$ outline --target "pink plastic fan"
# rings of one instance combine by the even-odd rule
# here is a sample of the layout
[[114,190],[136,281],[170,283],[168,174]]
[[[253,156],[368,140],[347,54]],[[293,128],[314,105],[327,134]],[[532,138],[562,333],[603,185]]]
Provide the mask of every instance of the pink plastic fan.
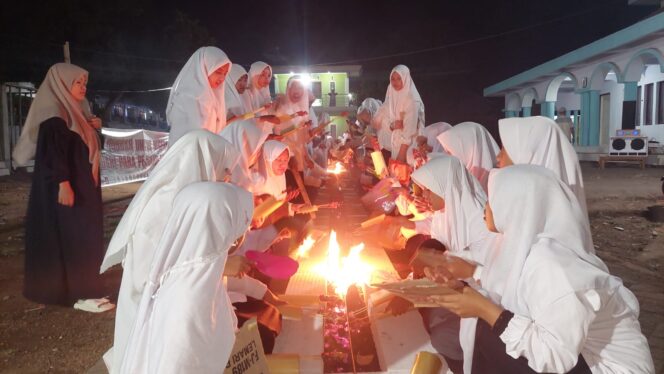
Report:
[[297,272],[299,266],[298,262],[288,257],[255,251],[250,250],[246,252],[245,256],[256,264],[256,268],[262,273],[274,279],[287,279]]

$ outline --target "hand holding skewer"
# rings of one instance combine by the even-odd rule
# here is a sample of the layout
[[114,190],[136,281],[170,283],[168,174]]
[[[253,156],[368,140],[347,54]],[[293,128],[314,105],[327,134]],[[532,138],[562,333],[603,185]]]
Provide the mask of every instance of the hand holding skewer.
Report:
[[294,190],[288,191],[285,199],[288,203],[289,202],[299,196],[300,192],[300,191],[296,189]]
[[267,122],[277,125],[281,123],[280,119],[277,116],[273,115],[263,115],[263,116],[256,117],[258,121]]
[[416,196],[412,201],[416,208],[419,213],[429,212],[433,211],[433,209],[430,203],[422,197]]

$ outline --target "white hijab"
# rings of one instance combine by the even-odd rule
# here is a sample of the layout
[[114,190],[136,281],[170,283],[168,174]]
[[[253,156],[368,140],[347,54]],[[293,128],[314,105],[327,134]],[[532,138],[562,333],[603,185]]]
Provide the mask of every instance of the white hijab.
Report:
[[17,144],[12,154],[14,162],[20,166],[24,166],[35,157],[39,130],[41,124],[49,118],[58,117],[65,121],[69,130],[79,135],[88,148],[90,162],[92,166],[92,173],[95,184],[99,185],[99,174],[100,148],[99,139],[95,130],[88,122],[85,115],[88,110],[84,111],[82,105],[87,105],[87,101],[79,102],[74,99],[70,92],[75,81],[84,76],[89,76],[87,71],[75,65],[66,63],[58,63],[49,68],[44,80],[38,90],[28,112],[22,132]]
[[[445,210],[435,212],[432,222],[431,231],[432,237],[444,244],[453,253],[460,253],[469,247],[471,243],[488,231],[483,220],[483,212],[486,196],[476,179],[468,172],[459,159],[455,157],[443,155],[439,155],[412,173],[412,178],[416,184],[424,187],[445,200]],[[482,260],[483,254],[473,254],[473,258]]]
[[439,135],[437,139],[446,152],[460,159],[468,170],[475,176],[482,186],[485,192],[487,190],[489,173],[496,165],[496,157],[499,151],[499,147],[488,131],[480,124],[473,122],[463,122],[453,127],[449,130]]
[[231,116],[240,116],[252,111],[251,97],[247,89],[241,95],[236,88],[236,83],[244,76],[248,76],[246,71],[240,64],[233,64],[225,81],[225,104],[227,113],[227,117]]
[[104,260],[101,266],[102,273],[112,266],[121,262],[125,255],[128,244],[136,233],[153,238],[154,242],[152,248],[137,248],[145,254],[146,261],[150,261],[157,245],[156,241],[162,234],[176,194],[189,184],[201,181],[222,181],[226,174],[226,169],[232,170],[238,159],[238,153],[231,144],[221,137],[204,130],[195,130],[186,134],[170,148],[135,195],[117,227],[111,240]]
[[361,103],[362,104],[358,107],[357,114],[363,113],[361,112],[366,111],[370,114],[371,118],[373,118],[376,114],[382,104],[383,103],[379,100],[372,98],[367,98]]
[[285,175],[275,175],[272,168],[272,163],[285,151],[291,152],[287,145],[281,142],[274,140],[268,140],[263,145],[261,161],[259,162],[258,171],[254,173],[254,186],[253,191],[255,195],[269,194],[280,200],[284,199],[286,195],[286,180]]
[[255,110],[271,102],[272,100],[269,89],[269,85],[262,88],[258,88],[258,81],[259,77],[266,67],[270,69],[270,77],[272,77],[272,70],[271,66],[261,61],[259,61],[252,64],[248,73],[249,77],[248,84],[249,84],[248,91],[251,96],[252,106],[253,106],[252,110]]
[[[297,112],[302,111],[308,112],[310,107],[309,104],[309,93],[304,84],[300,76],[296,75],[289,78],[287,82],[285,103],[279,107],[279,111],[285,114],[293,114]],[[301,85],[303,92],[303,94],[299,100],[293,103],[290,99],[289,92],[296,84]]]
[[253,184],[251,168],[263,145],[269,134],[256,126],[252,121],[234,121],[227,127],[223,129],[220,135],[232,144],[235,149],[239,154],[238,161],[232,172],[232,182],[250,191],[253,191]]
[[[569,140],[563,132],[551,118],[540,116],[533,117],[499,119],[499,130],[502,143],[504,148],[514,164],[530,164],[543,166],[550,170],[559,178],[568,185],[577,197],[587,220],[587,210],[582,173],[577,154]],[[589,249],[594,254],[594,247]]]
[[542,240],[547,239],[572,252],[579,258],[604,272],[609,273],[604,263],[593,254],[591,235],[586,216],[574,194],[564,182],[560,181],[554,173],[540,166],[532,165],[515,165],[501,169],[497,169],[492,172],[489,182],[489,199],[496,228],[502,235],[503,239],[501,248],[488,258],[488,264],[482,274],[482,286],[488,291],[491,298],[516,313],[529,315],[525,305],[519,305],[517,294],[518,284],[527,258],[533,246]]
[[219,68],[227,64],[232,65],[230,60],[224,52],[215,47],[201,47],[191,56],[178,75],[172,87],[166,109],[167,122],[171,128],[169,139],[169,144],[173,144],[188,131],[199,129],[205,129],[213,133],[218,134],[226,124],[226,113],[224,95],[224,82],[214,90],[209,84],[208,77]]
[[427,126],[422,130],[422,134],[427,138],[427,144],[432,148],[432,152],[439,153],[443,152],[443,149],[440,143],[437,139],[439,135],[451,129],[452,127],[449,123],[443,122],[437,122]]
[[[277,114],[286,114],[290,115],[301,111],[310,112],[308,91],[298,75],[290,78],[287,83],[285,102],[278,109]],[[298,170],[300,171],[304,170],[305,146],[309,139],[308,133],[306,129],[302,127],[285,137],[284,136],[283,142],[288,145],[293,157],[297,160]],[[281,131],[291,126],[295,125],[299,126],[303,123],[309,120],[312,116],[308,115],[296,117],[289,121],[284,122],[276,127]],[[298,84],[303,88],[303,94],[299,100],[295,102],[290,101],[289,91]]]
[[389,123],[402,119],[401,112],[407,112],[410,110],[414,110],[418,111],[418,122],[424,125],[424,105],[417,89],[411,77],[409,69],[404,65],[398,65],[390,72],[390,78],[395,71],[401,77],[403,84],[403,88],[398,91],[393,88],[391,84],[388,85],[385,101],[388,111]]
[[225,368],[234,344],[237,321],[224,284],[223,272],[230,247],[248,228],[253,212],[253,200],[251,194],[238,187],[224,183],[199,182],[189,185],[176,195],[173,207],[150,268],[149,281],[143,293],[136,321],[133,327],[121,373],[221,373]]

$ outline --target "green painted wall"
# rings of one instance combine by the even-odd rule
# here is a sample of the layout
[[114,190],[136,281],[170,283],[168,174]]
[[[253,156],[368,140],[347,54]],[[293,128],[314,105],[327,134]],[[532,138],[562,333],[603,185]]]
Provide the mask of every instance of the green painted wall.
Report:
[[[348,88],[346,85],[347,73],[310,73],[311,81],[320,81],[321,83],[322,95],[327,95],[330,91],[330,82],[334,79],[335,85],[335,92],[339,94],[348,94]],[[274,74],[276,93],[285,93],[288,80],[291,76],[290,74]],[[339,97],[336,98],[339,102]]]
[[[346,122],[345,117],[335,116],[331,116],[330,118],[332,122],[331,121],[331,125],[333,123],[337,125],[337,135],[339,136],[343,133],[348,130],[348,127]],[[329,130],[329,126],[328,124],[328,128]]]

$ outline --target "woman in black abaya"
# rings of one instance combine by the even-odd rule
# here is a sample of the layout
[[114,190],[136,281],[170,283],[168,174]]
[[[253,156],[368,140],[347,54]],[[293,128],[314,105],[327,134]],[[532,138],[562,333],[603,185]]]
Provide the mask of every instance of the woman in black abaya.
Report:
[[104,297],[105,291],[99,270],[104,253],[103,244],[102,207],[99,174],[100,144],[95,128],[99,128],[101,124],[97,118],[86,119],[82,107],[85,97],[88,72],[73,64],[59,63],[50,68],[31,106],[19,141],[12,155],[17,165],[24,165],[34,157],[34,172],[27,212],[24,296],[33,301],[44,304],[74,305],[77,309],[95,312],[105,311],[114,307]]

